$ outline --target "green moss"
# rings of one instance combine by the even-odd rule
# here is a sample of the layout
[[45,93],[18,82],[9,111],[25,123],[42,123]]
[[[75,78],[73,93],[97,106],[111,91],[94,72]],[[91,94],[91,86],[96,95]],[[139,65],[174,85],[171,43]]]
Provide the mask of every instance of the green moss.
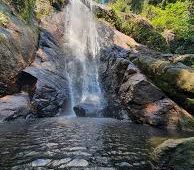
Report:
[[193,68],[194,68],[194,57],[189,57],[187,58],[183,61],[181,62],[184,64]]
[[3,0],[5,3],[11,5],[16,11],[22,19],[28,23],[30,23],[32,19],[33,15],[33,13],[35,2],[37,0],[24,0],[26,1],[22,0]]
[[0,26],[6,27],[8,25],[9,21],[9,17],[7,16],[2,12],[0,12]]
[[5,39],[4,34],[0,33],[0,44],[4,43],[5,41]]
[[151,155],[153,159],[153,164],[157,163],[156,164],[158,169],[173,169],[171,168],[178,170],[183,170],[187,169],[189,170],[193,169],[194,165],[194,138],[190,137],[192,138],[185,138],[179,139],[173,140],[175,139],[170,139],[166,141],[160,145],[156,148],[155,149],[152,155]]
[[46,0],[36,0],[35,8],[35,12],[36,18],[40,20],[40,19],[44,18],[44,17],[49,15],[53,10],[52,5],[51,7],[51,2]]
[[194,106],[194,99],[188,98],[187,101],[188,105],[190,105]]
[[149,141],[151,144],[151,146],[156,147],[161,144],[166,140],[169,138],[167,137],[162,137],[154,136],[156,137],[151,137],[149,140]]

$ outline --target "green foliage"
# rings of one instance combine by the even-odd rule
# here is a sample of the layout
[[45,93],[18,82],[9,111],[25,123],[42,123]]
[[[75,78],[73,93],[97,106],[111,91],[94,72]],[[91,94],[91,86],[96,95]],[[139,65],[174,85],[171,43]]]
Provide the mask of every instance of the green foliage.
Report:
[[0,12],[0,26],[2,26],[6,27],[9,22],[9,19],[4,13]]
[[32,18],[33,10],[35,3],[35,1],[33,0],[30,0],[22,2],[24,3],[24,9],[23,7],[20,11],[21,16],[25,21],[30,22]]
[[[133,21],[133,19],[127,21],[125,19],[120,19],[119,25],[120,31],[128,35],[132,35],[135,40],[157,50],[161,50],[166,48],[168,49],[169,47],[171,52],[184,54],[185,53],[194,53],[194,2],[191,0],[131,0],[116,0],[109,5],[115,12],[120,18],[122,18],[123,12],[126,16],[132,13],[140,14],[138,15],[147,18],[150,22],[150,24],[155,28],[150,28],[142,26],[142,24]],[[162,35],[165,30],[169,30],[176,35],[175,36],[172,42],[172,40],[168,43],[168,48],[167,48]]]
[[111,3],[111,6],[114,10],[122,12],[128,12],[130,11],[134,13],[139,14],[143,9],[144,1],[146,0],[115,0],[114,3]]
[[125,13],[130,12],[130,8],[127,4],[125,0],[121,1],[122,0],[116,0],[115,2],[110,4],[110,7],[116,12],[127,12]]
[[65,2],[65,0],[2,0],[6,3],[12,6],[21,17],[22,19],[28,23],[30,23],[33,17],[33,15],[34,13],[38,20],[45,16],[49,15],[49,13],[53,11],[53,4],[56,3],[60,6],[62,6]]
[[147,17],[156,28],[157,30],[161,32],[165,30],[166,29],[171,30],[177,34],[178,38],[182,38],[186,39],[187,38],[192,34],[191,30],[190,17],[189,6],[191,5],[189,1],[181,2],[183,1],[178,1],[175,3],[170,3],[168,4],[163,8],[159,6],[148,5],[145,5],[144,10],[142,14],[143,16]]
[[[167,43],[166,42],[163,36],[159,33],[152,27],[148,21],[140,16],[136,15],[135,16],[131,14],[131,12],[128,14],[119,11],[120,7],[122,7],[123,3],[119,4],[119,3],[115,5],[111,4],[112,9],[108,14],[104,12],[104,14],[102,11],[97,14],[97,17],[105,19],[105,20],[113,25],[118,30],[127,35],[132,37],[138,42],[146,45],[150,48],[155,49],[159,51],[168,51]],[[117,0],[119,1],[121,0]]]
[[194,68],[194,57],[189,57],[185,59],[182,63],[186,65],[192,67],[190,68]]

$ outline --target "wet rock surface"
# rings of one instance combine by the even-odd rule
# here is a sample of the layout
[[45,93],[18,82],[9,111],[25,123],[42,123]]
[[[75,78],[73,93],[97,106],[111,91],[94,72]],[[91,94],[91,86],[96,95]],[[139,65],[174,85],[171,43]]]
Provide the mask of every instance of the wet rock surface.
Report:
[[30,101],[29,97],[27,93],[21,93],[13,95],[8,95],[2,98],[0,98],[0,121],[11,120],[13,120],[20,117],[26,117],[30,112]]
[[98,117],[98,111],[100,110],[100,106],[99,106],[94,103],[80,103],[80,104],[73,107],[74,112],[75,112],[77,117]]
[[181,170],[186,169],[190,170],[194,169],[194,139],[192,136],[191,138],[173,139],[171,139],[167,140],[157,147],[154,151],[152,157],[153,155],[153,161],[155,165],[155,169],[160,169],[165,170],[172,169]]
[[[18,15],[1,2],[0,5],[0,10],[6,15],[9,22],[5,25],[1,26],[0,31],[1,54],[0,58],[2,58],[0,62],[0,97],[10,93],[25,91],[28,94],[30,115],[26,117],[48,117],[58,115],[68,110],[68,106],[70,101],[69,96],[69,86],[65,70],[65,55],[63,51],[63,47],[61,46],[63,38],[64,28],[63,22],[64,18],[64,12],[59,11],[46,18],[42,18],[40,22],[35,24],[39,24],[40,28],[39,32],[34,27],[34,23],[30,26],[20,19]],[[14,100],[13,106],[17,106],[17,100]],[[53,1],[54,5],[60,1]],[[0,107],[4,107],[2,103],[0,103]],[[8,116],[12,113],[7,112]],[[23,114],[22,110],[19,111]],[[62,8],[62,2],[60,6]]]
[[117,46],[113,46],[108,48],[103,51],[100,60],[99,74],[101,83],[110,106],[119,105],[124,106],[125,110],[127,110],[129,117],[135,121],[141,123],[146,123],[157,127],[173,129],[177,129],[192,128],[193,124],[193,118],[189,114],[170,99],[159,89],[148,80],[133,63],[128,60],[126,51],[122,48]]
[[194,101],[193,103],[194,97],[194,70],[192,67],[192,55],[179,56],[174,55],[170,56],[166,55],[161,55],[158,57],[153,54],[151,55],[146,55],[142,54],[134,58],[133,55],[129,59],[134,63],[141,69],[143,73],[153,80],[153,82],[165,92],[174,100],[188,110],[189,113],[194,114]]
[[18,73],[19,73],[34,60],[37,44],[38,34],[35,29],[31,26],[31,27],[26,24],[18,17],[17,17],[11,9],[1,1],[0,4],[0,10],[1,14],[4,14],[5,20],[8,20],[4,23],[5,24],[0,26],[0,97],[5,95],[8,94],[12,94],[16,92],[18,92],[17,83],[16,85],[17,78],[16,78]]
[[[113,169],[151,170],[149,154],[154,150],[150,140],[153,137],[167,137],[179,136],[179,134],[168,134],[166,132],[147,126],[142,126],[124,121],[120,121],[115,119],[95,118],[73,118],[69,119],[60,117],[56,118],[48,118],[31,121],[27,121],[17,120],[13,122],[0,124],[0,162],[1,168],[5,170],[38,169],[96,169],[110,170]],[[180,134],[182,136],[192,136],[192,134]]]
[[37,78],[36,88],[34,92],[33,97],[31,102],[33,109],[34,114],[40,117],[45,117],[54,116],[61,113],[65,111],[69,101],[69,96],[68,81],[66,77],[66,73],[64,68],[65,66],[65,57],[63,52],[62,52],[58,43],[52,35],[52,34],[46,31],[40,33],[39,48],[37,52],[37,56],[35,60],[30,67],[27,67],[24,71],[32,75]]

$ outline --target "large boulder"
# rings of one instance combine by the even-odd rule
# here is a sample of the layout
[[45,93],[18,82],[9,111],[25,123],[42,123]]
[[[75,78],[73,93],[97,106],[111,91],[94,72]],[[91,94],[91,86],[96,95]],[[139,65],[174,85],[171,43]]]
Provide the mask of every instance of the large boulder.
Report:
[[[69,92],[69,86],[66,73],[66,58],[62,47],[63,45],[64,21],[63,23],[64,13],[61,11],[57,13],[53,13],[49,16],[45,16],[37,23],[41,27],[39,30],[39,38],[37,43],[37,36],[32,25],[28,26],[19,16],[20,14],[15,11],[11,11],[9,7],[2,3],[0,3],[0,26],[1,24],[0,33],[0,43],[2,44],[0,48],[0,88],[0,97],[10,93],[13,93],[23,91],[27,92],[29,97],[29,104],[28,109],[33,116],[38,117],[45,117],[54,116],[61,113],[69,112],[69,103],[70,99]],[[51,4],[57,8],[61,7],[64,3],[60,2],[57,0]],[[4,103],[0,103],[0,107],[4,107]],[[17,100],[12,100],[15,104],[16,106]],[[9,117],[13,116],[11,112],[8,116]]]
[[104,102],[102,102],[101,98],[99,96],[95,95],[91,95],[87,96],[88,97],[82,99],[80,103],[73,107],[74,112],[76,113],[77,117],[98,117],[102,116],[102,113],[105,107]]
[[7,94],[11,94],[15,92],[18,92],[17,83],[16,85],[17,77],[18,73],[24,69],[26,67],[30,65],[30,64],[34,59],[37,46],[37,43],[38,35],[36,31],[33,27],[26,24],[17,16],[14,13],[9,7],[2,2],[0,2],[0,38],[0,97],[5,95]]
[[2,98],[0,98],[0,121],[4,121],[11,120],[21,117],[24,118],[30,113],[30,101],[29,97],[27,93],[17,93],[19,94],[12,95],[8,95]]
[[119,104],[125,108],[128,112],[129,117],[135,121],[141,123],[145,123],[154,126],[162,128],[174,129],[178,129],[191,128],[194,124],[192,116],[189,114],[170,99],[159,89],[148,80],[133,63],[129,61],[127,55],[127,51],[122,48],[117,46],[114,46],[101,51],[100,65],[99,70],[100,81],[109,104],[114,106]]
[[[192,67],[192,59],[191,55],[183,56],[176,56],[178,57],[172,56],[170,57],[161,55],[158,57],[157,55],[141,54],[135,57],[131,53],[130,60],[135,64],[159,87],[178,103],[181,105],[191,113],[194,114],[194,97],[193,99],[194,93],[194,70]],[[180,59],[183,58],[182,60]]]
[[152,155],[154,169],[171,170],[190,170],[194,169],[194,139],[192,136],[191,138],[175,139],[171,139],[167,140],[156,148],[155,149]]
[[66,112],[69,104],[70,99],[69,92],[69,86],[65,68],[65,57],[63,51],[61,51],[60,46],[58,42],[50,33],[44,30],[40,34],[39,47],[35,61],[28,67],[23,71],[28,73],[37,78],[36,88],[33,95],[31,102],[34,114],[39,117],[47,117],[54,116],[58,114]]
[[99,107],[94,103],[80,103],[80,104],[73,107],[74,112],[75,112],[77,117],[97,117],[98,115]]

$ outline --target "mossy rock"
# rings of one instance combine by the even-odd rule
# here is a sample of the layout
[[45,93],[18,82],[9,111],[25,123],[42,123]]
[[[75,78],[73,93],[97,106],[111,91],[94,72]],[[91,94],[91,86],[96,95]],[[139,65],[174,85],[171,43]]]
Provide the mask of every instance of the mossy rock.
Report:
[[3,2],[10,6],[18,16],[20,16],[23,20],[24,21],[28,23],[31,23],[32,21],[34,9],[35,1],[37,0],[24,0],[26,1],[22,0],[3,0]]
[[59,10],[63,7],[66,2],[67,4],[67,0],[24,0],[3,0],[3,2],[7,4],[14,9],[15,13],[17,13],[25,22],[30,23],[31,23],[34,16],[34,12],[37,19],[40,19],[44,17],[49,15],[50,14],[55,10],[53,9]]
[[157,167],[159,169],[167,169],[186,170],[190,170],[194,169],[194,137],[190,137],[192,138],[175,139],[171,139],[167,140],[157,147],[154,151],[152,155],[153,162],[156,168]]
[[16,78],[17,74],[27,66],[31,64],[34,59],[36,50],[37,50],[37,45],[38,35],[36,30],[34,26],[27,24],[17,15],[14,12],[10,6],[2,2],[0,2],[0,13],[3,13],[6,18],[9,22],[5,25],[0,27],[0,96],[3,96],[7,94],[11,94],[17,92],[18,92],[17,86],[16,83]]
[[2,12],[0,12],[0,26],[6,27],[8,25],[9,21],[9,17]]
[[37,19],[40,20],[45,17],[52,13],[53,11],[53,7],[52,9],[51,3],[46,0],[36,0],[35,5],[35,14]]
[[152,56],[142,56],[144,55],[140,56],[134,60],[132,60],[133,63],[139,66],[139,67],[144,73],[146,75],[160,88],[170,97],[178,103],[180,104],[191,113],[194,114],[194,102],[190,100],[188,100],[188,98],[193,99],[194,93],[194,70],[191,68],[185,65],[179,61],[174,63],[168,60],[160,58],[155,58]]
[[168,67],[166,71],[162,76],[163,80],[168,82],[173,85],[177,88],[182,90],[183,91],[191,93],[194,93],[194,71],[189,69],[179,67],[175,65],[174,67]]

